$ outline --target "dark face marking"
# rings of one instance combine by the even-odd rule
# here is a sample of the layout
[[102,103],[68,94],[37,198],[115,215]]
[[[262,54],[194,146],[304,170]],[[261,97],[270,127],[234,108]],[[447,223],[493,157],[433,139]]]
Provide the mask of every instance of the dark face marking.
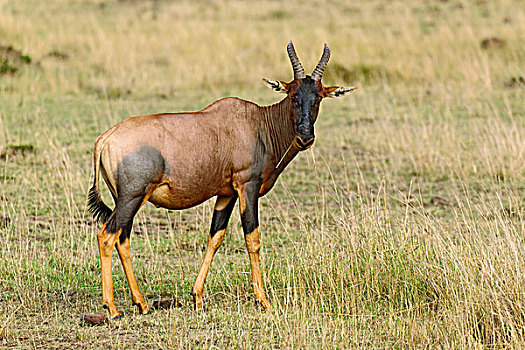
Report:
[[307,76],[300,80],[298,88],[291,94],[292,104],[297,117],[296,139],[299,146],[304,149],[310,147],[313,143],[315,137],[314,130],[314,124],[317,118],[319,111],[319,105],[323,97],[318,88],[315,81],[309,76]]
[[333,96],[335,97],[339,97],[345,94],[345,91],[343,90],[336,91],[338,90],[334,91]]
[[259,226],[258,213],[258,204],[259,192],[262,184],[262,180],[260,178],[256,178],[247,182],[245,186],[245,194],[246,206],[245,211],[241,213],[241,218],[243,229],[245,235],[252,233]]
[[281,92],[281,87],[280,87],[278,82],[268,81],[268,83],[274,91],[279,92]]
[[129,235],[134,217],[146,195],[149,188],[160,180],[162,176],[168,173],[168,165],[161,153],[153,147],[144,145],[138,150],[124,157],[118,165],[114,174],[117,184],[117,189],[118,197],[116,200],[116,205],[110,217],[106,228],[108,232],[114,233],[121,229]]
[[233,197],[224,209],[220,210],[214,210],[212,221],[210,229],[210,236],[213,237],[218,232],[222,230],[226,229],[229,220],[237,199],[237,197]]

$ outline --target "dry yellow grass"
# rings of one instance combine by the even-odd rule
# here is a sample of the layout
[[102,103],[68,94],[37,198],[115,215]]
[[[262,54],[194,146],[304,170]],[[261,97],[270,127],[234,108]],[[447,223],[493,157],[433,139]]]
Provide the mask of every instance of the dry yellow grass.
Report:
[[[524,292],[525,86],[518,81],[525,75],[525,7],[523,1],[310,1],[265,2],[245,1],[0,1],[0,45],[11,45],[34,60],[14,74],[0,75],[0,243],[0,348],[411,348],[524,348],[525,342]],[[291,70],[284,46],[291,38],[306,69],[311,70],[321,55],[323,41],[333,50],[323,83],[360,86],[359,93],[343,100],[324,101],[316,132],[316,146],[296,159],[261,205],[265,281],[274,310],[267,314],[252,304],[248,265],[238,215],[233,215],[224,245],[219,250],[206,286],[208,312],[193,313],[189,291],[201,261],[212,208],[209,203],[184,212],[168,212],[147,206],[138,214],[132,242],[133,260],[141,288],[150,302],[158,298],[175,297],[183,306],[143,316],[134,315],[118,260],[114,260],[117,301],[127,314],[124,320],[93,329],[78,320],[81,313],[102,312],[98,256],[94,236],[98,228],[85,212],[85,196],[91,181],[91,152],[95,137],[125,116],[169,111],[198,110],[221,96],[233,95],[268,104],[281,98],[262,86],[260,77],[291,80]],[[480,43],[487,38],[501,39],[485,47]]]

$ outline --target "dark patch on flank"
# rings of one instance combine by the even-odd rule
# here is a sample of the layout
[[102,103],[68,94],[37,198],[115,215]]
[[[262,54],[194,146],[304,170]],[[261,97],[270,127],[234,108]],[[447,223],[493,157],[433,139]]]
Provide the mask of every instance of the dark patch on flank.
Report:
[[236,202],[237,198],[236,196],[231,199],[227,206],[222,210],[214,210],[212,221],[210,229],[210,236],[213,237],[218,232],[222,230],[226,229],[232,212]]
[[262,183],[261,178],[256,178],[246,183],[245,188],[245,194],[246,206],[245,210],[241,214],[241,218],[243,229],[245,235],[251,233],[259,226],[258,211],[258,205],[259,193]]
[[158,178],[160,174],[168,175],[168,164],[160,152],[154,146],[144,145],[138,150],[124,157],[117,167],[115,174],[117,184],[117,188],[119,197],[123,195],[130,195],[134,196],[144,194],[144,191],[149,184],[154,182]]
[[139,209],[146,195],[149,188],[160,181],[163,176],[168,174],[168,164],[160,152],[155,148],[148,145],[144,145],[140,149],[125,156],[118,165],[114,175],[117,183],[117,192],[118,196],[115,208],[109,219],[108,223],[106,227],[107,232],[114,233],[123,228],[123,234],[131,231],[134,216]]

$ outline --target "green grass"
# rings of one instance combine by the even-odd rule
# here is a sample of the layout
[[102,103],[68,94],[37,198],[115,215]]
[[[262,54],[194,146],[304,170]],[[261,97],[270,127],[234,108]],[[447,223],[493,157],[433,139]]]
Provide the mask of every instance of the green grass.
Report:
[[[522,348],[525,344],[524,226],[525,208],[525,107],[524,86],[504,84],[525,75],[525,13],[521,1],[359,2],[269,2],[183,2],[93,1],[19,2],[0,0],[0,42],[33,58],[12,74],[0,75],[0,348],[395,348]],[[293,76],[284,46],[291,38],[306,69],[311,70],[321,55],[323,41],[333,49],[324,84],[358,85],[358,93],[343,99],[324,101],[316,129],[316,145],[296,158],[261,205],[263,279],[274,311],[265,312],[253,303],[249,263],[237,209],[232,216],[224,243],[217,253],[205,286],[206,312],[194,313],[189,293],[203,258],[213,206],[210,202],[186,211],[170,212],[147,205],[137,214],[132,241],[132,259],[140,287],[151,306],[153,300],[173,298],[183,305],[140,317],[132,307],[128,289],[118,258],[113,261],[116,304],[127,317],[96,328],[81,322],[84,313],[103,313],[96,233],[99,229],[86,212],[86,193],[92,182],[92,151],[95,138],[124,117],[170,111],[198,110],[222,96],[233,95],[266,105],[282,98],[263,86],[260,77],[288,80]],[[481,48],[483,38],[503,38],[504,46]],[[105,202],[111,203],[109,193],[104,190]]]

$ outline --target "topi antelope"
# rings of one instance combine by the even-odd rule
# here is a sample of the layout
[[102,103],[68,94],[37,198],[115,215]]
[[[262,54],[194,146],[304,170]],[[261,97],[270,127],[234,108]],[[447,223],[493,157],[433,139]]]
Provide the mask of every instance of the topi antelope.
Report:
[[[282,101],[273,105],[261,107],[252,102],[236,98],[225,98],[217,101],[199,112],[183,113],[169,113],[127,118],[107,131],[96,140],[94,151],[94,183],[89,192],[89,210],[103,225],[97,236],[101,263],[103,302],[112,317],[122,317],[114,302],[112,275],[112,253],[116,245],[131,292],[132,301],[144,315],[149,309],[140,291],[132,269],[130,257],[130,234],[135,214],[148,200],[158,207],[170,209],[183,209],[195,206],[216,195],[216,201],[205,256],[192,290],[196,310],[202,309],[204,283],[215,253],[223,241],[227,224],[236,201],[239,200],[241,220],[251,266],[253,287],[256,300],[269,310],[270,305],[264,291],[259,260],[260,240],[258,214],[258,198],[270,191],[279,175],[299,151],[308,149],[314,143],[314,126],[322,99],[326,97],[338,97],[354,91],[355,87],[326,87],[320,82],[331,52],[326,44],[321,59],[311,76],[306,75],[290,40],[287,50],[294,72],[294,79],[290,82],[262,79],[270,88],[287,95]],[[99,192],[99,170],[115,200],[115,207],[113,211],[103,203]]]

